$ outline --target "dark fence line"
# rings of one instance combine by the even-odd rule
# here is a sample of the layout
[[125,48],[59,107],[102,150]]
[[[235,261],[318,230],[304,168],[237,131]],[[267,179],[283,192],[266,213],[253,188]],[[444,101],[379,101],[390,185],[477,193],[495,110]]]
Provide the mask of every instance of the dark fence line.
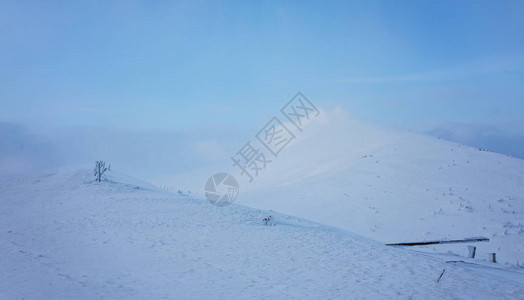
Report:
[[477,237],[479,238],[467,238],[459,240],[441,240],[433,241],[417,242],[395,243],[386,244],[386,245],[391,246],[416,246],[423,245],[442,244],[459,243],[480,242],[489,242],[489,238],[481,237]]

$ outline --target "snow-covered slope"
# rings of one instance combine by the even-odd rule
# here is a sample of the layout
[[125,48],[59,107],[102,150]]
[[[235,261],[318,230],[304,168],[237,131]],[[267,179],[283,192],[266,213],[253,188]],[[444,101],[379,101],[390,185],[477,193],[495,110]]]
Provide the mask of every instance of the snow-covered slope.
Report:
[[[524,295],[524,284],[520,273],[482,267],[478,269],[449,263],[437,258],[385,246],[354,234],[301,219],[233,204],[225,208],[217,208],[204,201],[167,194],[137,180],[110,173],[107,180],[100,183],[93,182],[90,170],[78,170],[4,179],[0,181],[0,266],[0,299],[159,299],[262,298],[283,299],[298,298],[327,299],[370,298],[374,299],[413,298],[516,299]],[[262,220],[271,213],[275,226],[266,226]]]
[[[243,194],[241,200],[244,204],[263,209],[272,209],[352,231],[383,242],[407,242],[440,239],[456,239],[481,236],[491,238],[489,243],[477,244],[477,256],[481,259],[487,259],[490,252],[496,252],[499,262],[513,266],[524,263],[524,161],[442,140],[411,133],[388,130],[353,119],[342,112],[323,113],[324,119],[306,128],[304,136],[298,138],[298,142],[284,152],[268,170],[267,174],[251,185],[244,184],[250,191]],[[451,251],[460,255],[467,253],[466,245],[456,246],[435,246],[431,251],[444,252]]]
[[[477,244],[477,258],[487,260],[489,252],[496,252],[499,262],[512,266],[524,263],[524,161],[446,141],[417,134],[387,129],[361,121],[341,110],[324,111],[297,136],[297,141],[284,149],[251,184],[238,171],[229,165],[215,167],[215,171],[229,171],[240,181],[241,189],[239,203],[262,209],[270,209],[348,230],[385,243],[467,238],[481,236],[490,238],[490,242]],[[212,171],[208,169],[193,176],[174,177],[160,183],[202,190],[205,181]],[[467,251],[466,245],[436,246],[425,250],[436,252],[452,252],[458,255],[465,255]],[[229,163],[229,158],[224,158],[225,163]]]

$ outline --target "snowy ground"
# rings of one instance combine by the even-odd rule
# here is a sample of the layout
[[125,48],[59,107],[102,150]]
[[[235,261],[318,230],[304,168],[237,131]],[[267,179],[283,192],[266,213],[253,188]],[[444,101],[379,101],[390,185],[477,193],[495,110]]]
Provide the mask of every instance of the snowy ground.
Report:
[[[323,111],[315,123],[308,124],[303,133],[297,134],[297,140],[282,152],[252,183],[248,183],[238,170],[231,167],[229,156],[224,159],[226,165],[196,173],[160,180],[158,184],[173,184],[196,193],[202,190],[205,180],[215,171],[229,171],[239,180],[241,189],[238,203],[261,209],[270,209],[350,231],[386,243],[455,239],[474,237],[488,237],[490,243],[476,243],[478,262],[487,261],[489,253],[496,252],[499,263],[509,268],[521,268],[524,261],[524,160],[514,158],[412,133],[393,130],[367,123],[349,116],[343,111]],[[469,252],[465,244],[424,247],[426,251],[464,256]]]
[[[224,208],[217,208],[202,200],[165,193],[148,184],[112,172],[106,182],[95,183],[89,170],[55,172],[0,180],[0,242],[0,299],[175,299],[245,298],[298,299],[389,299],[393,298],[440,299],[523,299],[524,283],[520,272],[458,263],[445,263],[449,259],[386,246],[352,233],[305,220],[234,204]],[[262,219],[272,214],[275,226],[265,226]],[[441,281],[436,281],[445,269]]]

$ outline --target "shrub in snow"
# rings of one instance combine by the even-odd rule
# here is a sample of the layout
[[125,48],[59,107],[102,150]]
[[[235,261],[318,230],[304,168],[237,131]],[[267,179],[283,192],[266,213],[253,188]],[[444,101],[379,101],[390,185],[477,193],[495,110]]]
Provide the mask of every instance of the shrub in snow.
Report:
[[275,225],[273,221],[273,219],[271,215],[263,219],[265,225],[270,226],[271,226]]
[[178,192],[179,195],[184,196],[188,196],[192,193],[190,191],[184,192],[183,191],[179,189]]

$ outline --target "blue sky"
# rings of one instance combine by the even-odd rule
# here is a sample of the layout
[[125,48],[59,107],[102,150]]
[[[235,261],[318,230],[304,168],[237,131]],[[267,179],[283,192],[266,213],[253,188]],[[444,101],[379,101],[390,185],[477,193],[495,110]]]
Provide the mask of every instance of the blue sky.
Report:
[[[425,132],[523,157],[524,133],[524,1],[257,1],[239,3],[231,1],[1,1],[0,6],[0,118],[5,143],[15,138],[23,145],[23,138],[48,139],[51,146],[58,140],[67,140],[65,132],[88,132],[94,127],[138,134],[210,135],[214,132],[234,128],[240,132],[251,133],[299,90],[321,107],[329,108],[340,106],[365,119],[391,126]],[[32,140],[27,147],[37,149]],[[82,143],[77,133],[75,143]]]

